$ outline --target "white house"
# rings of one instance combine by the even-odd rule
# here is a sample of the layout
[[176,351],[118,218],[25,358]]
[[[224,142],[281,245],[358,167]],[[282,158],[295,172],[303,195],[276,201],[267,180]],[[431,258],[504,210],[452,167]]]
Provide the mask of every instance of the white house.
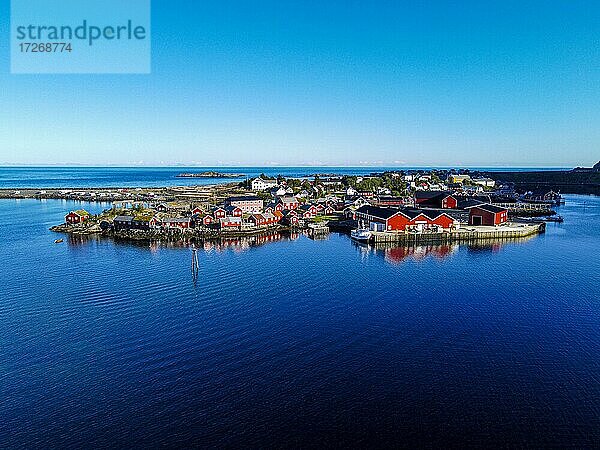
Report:
[[488,187],[492,188],[495,186],[495,182],[493,179],[489,178],[477,178],[472,180],[474,183],[480,185],[484,187]]
[[253,180],[252,179],[251,186],[252,190],[257,191],[263,191],[277,186],[277,181],[275,180],[266,180],[259,177]]
[[275,197],[280,197],[285,195],[287,191],[283,186],[281,186],[279,187],[273,188],[271,191],[271,195]]
[[365,205],[369,205],[370,203],[363,197],[359,197],[350,203],[354,206],[357,208],[358,208]]

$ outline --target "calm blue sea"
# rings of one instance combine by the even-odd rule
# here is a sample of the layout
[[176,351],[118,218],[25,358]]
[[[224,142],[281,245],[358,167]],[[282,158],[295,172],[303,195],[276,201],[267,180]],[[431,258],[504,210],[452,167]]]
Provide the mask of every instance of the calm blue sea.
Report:
[[190,273],[191,249],[185,245],[150,245],[67,237],[62,245],[52,243],[58,236],[47,229],[62,220],[64,212],[81,206],[96,212],[102,205],[38,200],[0,200],[0,448],[57,448],[190,446],[239,448],[367,446],[375,442],[381,447],[462,445],[497,447],[600,447],[600,197],[566,196],[567,204],[559,209],[566,222],[549,225],[546,234],[523,241],[485,245],[374,249],[353,244],[346,236],[334,234],[324,241],[313,241],[303,236],[275,236],[269,240],[208,245],[200,252],[200,276],[195,284]]
[[[369,167],[237,167],[233,168],[211,167],[194,168],[190,167],[163,167],[159,168],[143,167],[126,168],[116,167],[0,167],[0,188],[22,188],[105,187],[145,187],[179,185],[202,185],[242,181],[244,177],[236,179],[175,178],[177,174],[188,172],[216,171],[226,173],[245,174],[248,178],[253,178],[263,173],[270,176],[282,175],[289,177],[302,177],[317,173],[361,175],[387,170],[402,169],[406,170],[419,168]],[[524,171],[533,169],[515,168],[508,169],[490,168],[480,168],[480,170],[496,171],[501,170]],[[534,169],[538,170],[553,170],[551,169]]]

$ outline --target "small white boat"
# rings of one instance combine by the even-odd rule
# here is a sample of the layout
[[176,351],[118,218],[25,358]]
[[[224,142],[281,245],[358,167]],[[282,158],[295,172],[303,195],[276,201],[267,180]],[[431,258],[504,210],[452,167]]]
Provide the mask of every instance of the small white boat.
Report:
[[370,230],[366,229],[362,229],[358,228],[360,229],[355,229],[351,231],[351,238],[358,241],[363,242],[368,242],[370,239],[372,234]]

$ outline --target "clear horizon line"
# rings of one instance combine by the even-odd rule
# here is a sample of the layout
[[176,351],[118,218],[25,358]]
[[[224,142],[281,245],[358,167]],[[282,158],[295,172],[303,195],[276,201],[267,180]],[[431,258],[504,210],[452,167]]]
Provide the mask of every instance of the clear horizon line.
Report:
[[50,163],[40,164],[1,163],[0,168],[42,168],[46,167],[65,168],[75,167],[82,168],[141,168],[194,168],[201,169],[205,168],[209,169],[220,168],[226,169],[247,168],[263,168],[267,169],[288,168],[388,168],[433,168],[447,169],[450,168],[525,168],[564,169],[569,169],[581,166],[565,165],[560,166],[554,165],[533,165],[501,164],[459,165],[461,164],[449,165],[417,164],[404,164],[400,165],[396,164],[356,165],[305,164],[295,165],[197,165],[187,165],[183,164],[167,165],[155,165],[151,164],[145,165],[133,164],[129,165],[125,164],[80,164],[74,163],[54,164]]

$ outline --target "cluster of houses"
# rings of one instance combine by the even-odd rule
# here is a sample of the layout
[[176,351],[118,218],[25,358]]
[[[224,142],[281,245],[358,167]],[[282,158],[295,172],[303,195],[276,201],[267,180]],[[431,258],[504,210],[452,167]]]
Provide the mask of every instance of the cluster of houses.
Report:
[[495,180],[485,177],[471,177],[471,174],[446,172],[437,173],[435,178],[431,172],[420,173],[420,172],[403,174],[399,175],[406,184],[408,188],[417,191],[421,190],[430,191],[456,190],[468,193],[479,193],[494,188],[496,184]]
[[[165,230],[181,230],[203,228],[224,231],[248,231],[282,225],[290,227],[297,227],[318,216],[332,215],[336,213],[342,214],[343,206],[336,197],[322,198],[312,202],[303,201],[285,191],[282,196],[274,195],[267,204],[262,197],[255,195],[243,195],[227,197],[222,204],[212,206],[205,203],[200,205],[189,203],[184,206],[166,203],[153,204],[113,202],[113,211],[119,215],[104,214],[100,218],[100,228],[105,229],[111,228],[117,231],[158,229]],[[91,217],[85,210],[70,211],[65,217],[65,222],[70,225],[81,224]]]
[[301,203],[296,197],[288,196],[279,197],[265,205],[264,200],[260,197],[252,195],[231,196],[225,200],[224,204],[210,208],[194,207],[187,217],[168,218],[169,205],[161,204],[156,207],[158,213],[143,223],[136,221],[134,216],[116,216],[113,222],[113,227],[118,230],[123,229],[179,228],[181,229],[202,227],[216,229],[223,231],[246,231],[258,228],[264,228],[282,225],[295,227],[300,225],[303,221],[314,218],[319,215],[332,214],[336,210],[328,203]]
[[[448,174],[446,184],[432,181],[431,174],[400,174],[406,183],[415,183],[416,187],[404,196],[394,195],[385,187],[375,188],[371,191],[361,191],[351,186],[340,187],[340,180],[323,180],[311,184],[310,189],[305,185],[301,188],[291,188],[286,182],[258,177],[250,182],[253,193],[227,197],[217,205],[195,199],[186,200],[183,204],[147,202],[134,202],[131,208],[122,206],[123,201],[113,202],[113,214],[107,213],[99,217],[101,228],[118,230],[169,230],[208,229],[223,231],[245,231],[282,226],[291,227],[301,227],[320,216],[344,218],[358,221],[360,227],[378,231],[422,231],[432,229],[454,229],[467,224],[471,226],[500,226],[508,221],[508,210],[499,204],[509,203],[497,200],[498,193],[464,189],[448,189],[447,185],[468,183],[480,187],[491,187],[489,180],[472,178],[464,174]],[[91,216],[85,210],[70,211],[65,217],[65,223],[74,225],[86,222]],[[530,201],[548,201],[556,198],[556,192],[530,193]],[[439,184],[446,189],[431,189]]]
[[[228,197],[222,204],[215,206],[189,204],[185,207],[162,203],[144,209],[138,202],[135,207],[110,219],[102,219],[99,226],[103,229],[112,228],[117,231],[126,230],[181,230],[203,228],[224,231],[246,231],[279,226],[298,227],[319,216],[329,216],[344,217],[358,221],[361,226],[377,231],[396,231],[458,228],[461,224],[497,226],[508,221],[508,210],[492,204],[488,195],[460,195],[452,191],[416,191],[412,197],[396,197],[388,195],[377,195],[371,192],[346,192],[345,196],[328,195],[311,202],[289,194],[285,186],[274,186],[270,189],[284,189],[283,196],[273,195],[267,202],[257,195],[242,195]],[[64,218],[67,224],[79,224],[91,218],[85,210],[70,211]]]
[[508,222],[508,209],[489,203],[489,199],[484,196],[460,196],[450,191],[416,191],[414,197],[414,206],[386,207],[371,205],[363,205],[355,211],[353,217],[363,227],[375,231],[417,231],[459,228],[463,224],[468,224],[474,226],[498,226]]

